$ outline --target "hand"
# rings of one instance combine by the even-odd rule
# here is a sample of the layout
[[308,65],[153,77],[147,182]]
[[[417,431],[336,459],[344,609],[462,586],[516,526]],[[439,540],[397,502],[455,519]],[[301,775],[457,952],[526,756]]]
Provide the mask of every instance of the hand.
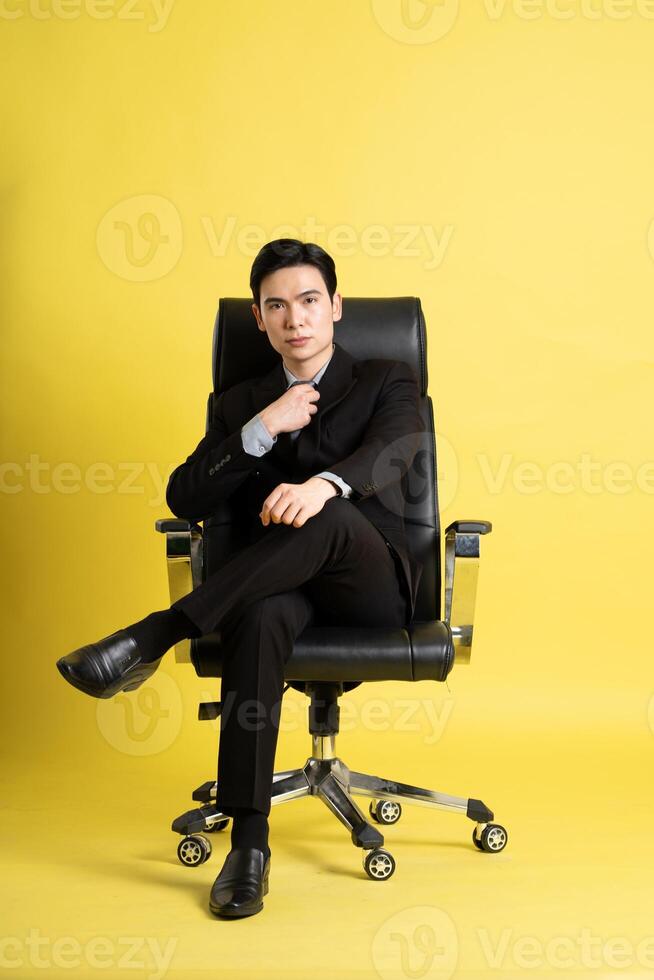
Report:
[[273,402],[260,412],[260,417],[273,438],[281,432],[293,432],[309,424],[311,418],[318,410],[314,403],[320,398],[320,393],[308,381],[288,388],[277,400]]
[[336,487],[329,481],[321,477],[312,477],[302,484],[281,483],[272,491],[264,501],[260,515],[263,525],[267,527],[270,522],[279,523],[300,527],[311,517],[320,512],[328,499],[338,494]]

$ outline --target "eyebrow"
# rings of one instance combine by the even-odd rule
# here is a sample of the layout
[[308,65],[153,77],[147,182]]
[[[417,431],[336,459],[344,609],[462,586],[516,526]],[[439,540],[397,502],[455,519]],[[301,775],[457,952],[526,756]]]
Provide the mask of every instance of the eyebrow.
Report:
[[[309,294],[314,293],[320,294],[322,292],[317,288],[311,288],[313,289],[308,289],[298,294],[295,298],[297,299]],[[285,302],[284,298],[276,297],[267,297],[264,301],[265,304],[272,302]]]

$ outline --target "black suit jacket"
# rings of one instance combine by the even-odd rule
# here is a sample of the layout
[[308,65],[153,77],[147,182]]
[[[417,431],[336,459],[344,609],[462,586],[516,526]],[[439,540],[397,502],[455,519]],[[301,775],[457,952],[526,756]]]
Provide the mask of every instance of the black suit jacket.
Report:
[[261,526],[259,515],[264,500],[279,482],[302,482],[325,469],[335,473],[352,486],[351,501],[378,529],[399,558],[400,581],[413,618],[418,585],[423,566],[409,554],[404,523],[404,501],[400,480],[409,468],[419,446],[423,429],[419,407],[419,391],[416,377],[407,362],[385,359],[355,360],[336,341],[333,355],[318,385],[317,411],[293,443],[288,433],[280,433],[271,451],[259,457],[244,452],[240,430],[243,424],[283,394],[288,386],[281,359],[267,375],[243,381],[214,396],[209,429],[191,455],[170,474],[165,498],[173,515],[195,521],[209,517],[219,504],[237,493],[249,519]]

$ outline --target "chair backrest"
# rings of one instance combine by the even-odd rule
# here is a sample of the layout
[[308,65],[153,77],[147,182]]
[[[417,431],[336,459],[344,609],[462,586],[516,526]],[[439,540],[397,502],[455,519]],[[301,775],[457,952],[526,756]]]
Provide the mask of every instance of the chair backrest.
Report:
[[[435,433],[432,401],[428,394],[425,323],[419,298],[413,297],[371,298],[345,297],[342,306],[342,318],[334,324],[334,338],[355,360],[382,358],[405,361],[413,369],[419,386],[424,436],[410,470],[403,478],[407,540],[409,551],[423,566],[413,622],[430,622],[441,618],[441,559]],[[248,378],[261,376],[271,370],[280,358],[265,334],[259,330],[251,309],[252,300],[244,298],[221,298],[214,327],[212,372],[214,391],[210,394],[207,409],[207,428],[211,417],[213,396]],[[204,576],[212,571],[233,551],[247,543],[247,535],[239,514],[238,500],[233,500],[219,509],[204,525]]]

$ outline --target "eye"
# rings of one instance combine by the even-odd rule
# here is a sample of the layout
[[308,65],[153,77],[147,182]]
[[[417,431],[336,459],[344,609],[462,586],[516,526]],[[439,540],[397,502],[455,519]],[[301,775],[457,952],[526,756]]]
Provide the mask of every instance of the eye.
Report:
[[317,302],[317,298],[315,297],[306,297],[306,301],[309,302]]

